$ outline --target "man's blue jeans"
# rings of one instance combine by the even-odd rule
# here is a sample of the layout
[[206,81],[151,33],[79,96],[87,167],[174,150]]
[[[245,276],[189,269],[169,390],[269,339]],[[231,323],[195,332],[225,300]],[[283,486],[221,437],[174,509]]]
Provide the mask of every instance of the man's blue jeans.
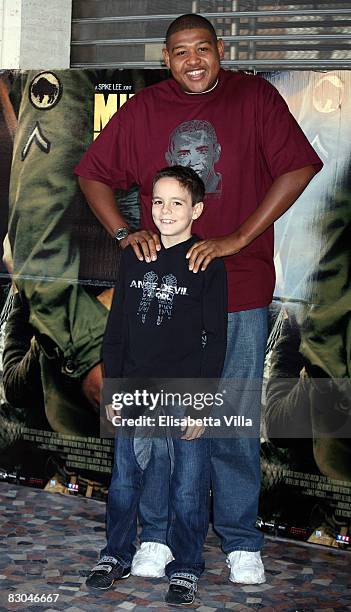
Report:
[[[214,507],[214,527],[222,539],[222,547],[225,554],[235,550],[257,551],[261,549],[263,542],[263,535],[254,527],[257,516],[261,477],[260,466],[260,446],[258,438],[211,438],[212,484]],[[267,307],[228,314],[227,350],[223,374],[223,378],[243,380],[255,380],[256,396],[250,394],[250,414],[255,414],[259,418],[261,406],[261,394],[257,381],[262,380],[264,359],[267,339]],[[140,518],[142,526],[141,541],[154,541],[167,544],[167,526],[168,510],[167,487],[156,478],[149,478],[141,496],[140,509]],[[168,454],[166,440],[159,439],[158,453],[151,459],[150,473],[160,474],[157,465],[163,455]],[[241,404],[240,413],[245,415],[245,397],[237,400]]]
[[[261,480],[260,457],[260,437],[245,437],[245,432],[239,437],[211,438],[211,477],[213,496],[213,521],[215,529],[222,539],[222,549],[227,554],[235,550],[259,551],[263,544],[263,535],[255,527],[257,516]],[[267,340],[267,307],[228,314],[227,349],[222,379],[238,380],[240,384],[237,397],[231,397],[231,404],[239,406],[238,412],[252,416],[254,424],[260,423],[262,381],[265,352]]]
[[[179,571],[200,575],[204,568],[202,553],[208,526],[210,476],[210,440],[203,438],[190,441],[173,438],[172,453],[174,457],[174,466],[170,482],[165,477],[169,472],[170,456],[168,450],[164,457],[157,456],[158,472],[152,470],[157,480],[154,484],[154,491],[158,490],[160,482],[164,485],[169,500],[168,543],[175,558],[167,567],[167,576]],[[109,490],[107,509],[107,545],[101,552],[101,556],[108,555],[117,558],[124,567],[130,566],[135,552],[135,543],[137,532],[137,511],[141,493],[149,466],[142,470],[136,459],[133,435],[118,435],[115,441],[115,454],[112,478]],[[154,499],[156,505],[159,500]]]

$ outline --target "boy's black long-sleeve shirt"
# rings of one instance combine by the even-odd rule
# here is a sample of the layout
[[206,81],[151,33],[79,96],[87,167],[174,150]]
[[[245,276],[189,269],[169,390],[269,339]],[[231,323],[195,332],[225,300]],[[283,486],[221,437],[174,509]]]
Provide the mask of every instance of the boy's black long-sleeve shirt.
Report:
[[[188,261],[185,256],[190,247],[199,239],[193,235],[189,240],[158,252],[157,261],[149,263],[139,261],[130,246],[122,252],[119,278],[117,283],[103,343],[103,359],[106,378],[139,377],[166,378],[219,378],[223,367],[226,345],[227,323],[227,289],[225,268],[222,259],[214,259],[204,272],[192,273],[188,268]],[[206,343],[203,348],[203,331],[206,331]]]

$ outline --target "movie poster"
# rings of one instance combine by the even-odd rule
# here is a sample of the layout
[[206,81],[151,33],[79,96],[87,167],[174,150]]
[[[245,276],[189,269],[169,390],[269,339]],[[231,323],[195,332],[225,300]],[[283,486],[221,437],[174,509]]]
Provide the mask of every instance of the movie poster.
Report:
[[[3,388],[2,395],[1,474],[3,479],[46,487],[52,490],[66,490],[105,498],[111,469],[113,441],[99,438],[99,408],[96,393],[102,339],[118,269],[118,250],[115,241],[109,236],[90,211],[78,187],[73,169],[88,146],[116,111],[139,89],[145,86],[148,75],[141,72],[68,71],[4,72],[1,79],[2,152],[6,154],[7,164],[1,167],[2,208],[10,216],[2,228],[4,259],[1,276],[2,302],[1,328]],[[116,193],[124,213],[132,228],[139,225],[138,190],[134,189],[127,193]],[[160,75],[152,73],[149,80],[160,79]],[[85,374],[92,371],[90,382]]]
[[351,508],[350,349],[351,344],[350,331],[350,261],[351,179],[350,174],[351,154],[351,76],[349,72],[291,72],[266,75],[287,101],[291,110],[324,163],[323,171],[314,179],[292,208],[275,225],[275,264],[277,277],[273,303],[271,307],[270,334],[267,347],[262,414],[262,470],[263,482],[260,511],[262,528],[271,533],[290,536],[317,543],[345,547],[349,544]]
[[[101,344],[118,268],[118,248],[89,210],[72,170],[88,146],[118,109],[141,88],[167,77],[166,70],[69,71],[28,72],[4,71],[0,77],[0,150],[1,238],[4,242],[1,269],[1,308],[0,325],[2,386],[1,390],[0,479],[37,486],[53,491],[105,498],[111,469],[113,440],[99,438],[97,385]],[[320,398],[327,392],[319,380],[332,381],[332,399],[327,409],[343,420],[351,415],[347,385],[350,373],[350,328],[349,255],[351,127],[350,116],[350,74],[344,70],[323,73],[291,71],[263,75],[278,88],[325,165],[294,206],[276,223],[275,258],[277,277],[274,301],[270,310],[270,334],[267,350],[262,408],[262,490],[259,526],[267,532],[333,545],[348,545],[351,510],[351,464],[350,439],[339,433],[322,437],[319,433],[325,419]],[[132,227],[139,227],[138,189],[116,193],[121,208]],[[304,432],[294,429],[303,413]]]

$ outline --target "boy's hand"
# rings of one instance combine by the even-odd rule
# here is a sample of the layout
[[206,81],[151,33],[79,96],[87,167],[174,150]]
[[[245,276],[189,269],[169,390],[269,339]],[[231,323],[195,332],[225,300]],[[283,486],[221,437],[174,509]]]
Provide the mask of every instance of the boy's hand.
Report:
[[181,428],[182,432],[186,432],[181,436],[181,439],[188,440],[188,441],[199,438],[202,436],[205,430],[205,426],[203,425],[183,425]]
[[157,253],[161,248],[160,238],[156,233],[149,230],[141,230],[130,234],[125,238],[120,241],[121,248],[124,249],[128,246],[132,246],[135,254],[140,261],[145,261],[148,263],[157,259]]
[[113,409],[112,404],[107,404],[109,405],[105,405],[106,417],[108,421],[112,422],[112,420],[115,416],[115,422],[118,418],[119,421],[121,418],[121,412],[120,410],[116,411],[117,410]]
[[86,374],[82,381],[81,385],[82,391],[85,396],[92,405],[98,413],[100,406],[100,400],[102,385],[102,367],[101,363],[98,363]]

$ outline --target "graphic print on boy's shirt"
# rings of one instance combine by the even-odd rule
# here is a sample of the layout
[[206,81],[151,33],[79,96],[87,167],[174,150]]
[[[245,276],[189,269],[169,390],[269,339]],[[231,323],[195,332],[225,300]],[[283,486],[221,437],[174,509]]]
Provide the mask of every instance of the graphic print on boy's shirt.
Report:
[[175,295],[187,295],[187,287],[178,286],[177,279],[175,275],[171,273],[163,275],[160,283],[157,272],[150,271],[145,273],[142,281],[137,281],[133,280],[130,284],[130,288],[142,288],[143,292],[136,315],[141,315],[142,323],[145,323],[151,304],[155,299],[158,303],[158,312],[156,321],[156,325],[161,325],[165,316],[171,319]]

